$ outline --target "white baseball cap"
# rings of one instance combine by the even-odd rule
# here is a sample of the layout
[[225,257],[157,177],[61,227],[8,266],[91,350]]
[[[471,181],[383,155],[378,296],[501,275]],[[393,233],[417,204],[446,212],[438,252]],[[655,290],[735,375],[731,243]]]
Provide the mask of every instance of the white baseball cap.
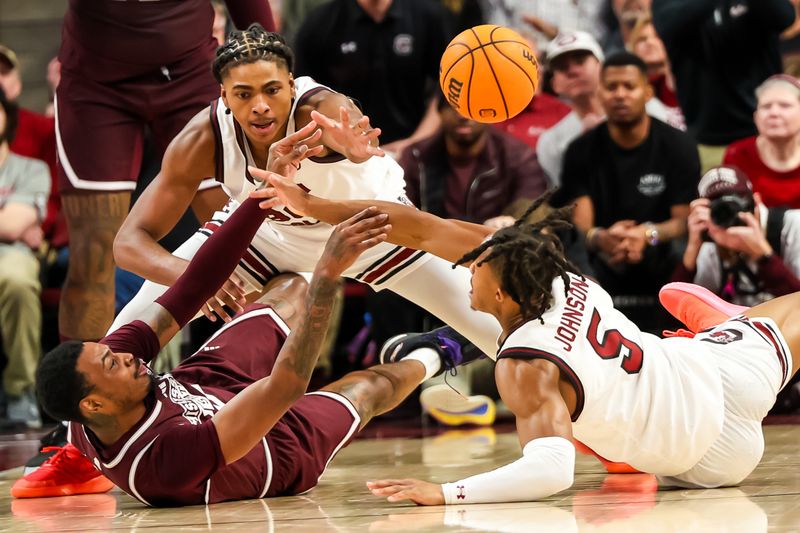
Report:
[[548,64],[557,57],[565,53],[575,51],[587,51],[593,54],[600,62],[604,61],[604,55],[602,49],[597,41],[591,34],[581,31],[560,32],[547,46],[546,51],[546,60]]

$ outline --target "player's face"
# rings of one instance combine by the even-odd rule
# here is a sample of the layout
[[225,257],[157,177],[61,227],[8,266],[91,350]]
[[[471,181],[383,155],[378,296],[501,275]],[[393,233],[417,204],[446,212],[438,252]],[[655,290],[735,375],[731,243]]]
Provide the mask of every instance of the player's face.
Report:
[[553,72],[552,86],[555,92],[561,96],[571,100],[585,98],[595,94],[598,86],[600,69],[600,63],[590,51],[574,51],[565,53],[552,60],[550,67]]
[[478,257],[470,266],[471,277],[470,304],[471,308],[475,310],[487,312],[493,314],[497,311],[498,305],[497,297],[500,290],[500,282],[495,272],[490,263],[485,263],[480,266],[476,266],[490,253],[491,247]]
[[445,137],[451,140],[461,147],[466,148],[472,146],[483,136],[488,126],[462,116],[454,109],[450,105],[445,105],[440,112],[442,127]]
[[268,145],[284,136],[294,95],[294,79],[285,67],[275,61],[259,60],[254,63],[238,65],[230,69],[223,79],[222,96],[224,103],[230,110],[251,142],[260,145]]
[[82,372],[87,382],[93,389],[90,396],[96,396],[102,405],[102,413],[111,416],[120,414],[140,404],[149,393],[152,387],[153,380],[149,370],[143,362],[129,353],[115,353],[108,346],[97,343],[86,342],[77,362],[77,370]]
[[790,139],[800,133],[800,101],[796,89],[781,83],[766,88],[759,98],[758,105],[754,117],[759,133],[766,138],[778,141]]
[[632,125],[640,122],[645,114],[645,104],[652,95],[652,90],[645,76],[637,67],[630,65],[606,68],[602,76],[600,94],[601,102],[608,117],[609,123],[620,125]]

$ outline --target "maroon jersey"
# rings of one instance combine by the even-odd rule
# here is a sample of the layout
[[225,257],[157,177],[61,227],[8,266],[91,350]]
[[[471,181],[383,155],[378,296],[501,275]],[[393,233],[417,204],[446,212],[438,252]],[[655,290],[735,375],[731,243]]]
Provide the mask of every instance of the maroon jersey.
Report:
[[[308,395],[295,405],[246,456],[226,466],[212,417],[232,397],[251,383],[269,374],[289,329],[271,307],[252,306],[208,340],[204,346],[170,373],[151,376],[155,386],[146,401],[147,411],[140,421],[112,445],[105,446],[89,429],[74,421],[70,425],[70,441],[95,464],[100,471],[126,492],[146,504],[154,506],[200,504],[268,496],[297,494],[313,487],[333,454],[353,435],[358,421],[340,398]],[[117,352],[131,353],[147,362],[157,354],[160,345],[152,329],[141,321],[134,321],[99,341]]]

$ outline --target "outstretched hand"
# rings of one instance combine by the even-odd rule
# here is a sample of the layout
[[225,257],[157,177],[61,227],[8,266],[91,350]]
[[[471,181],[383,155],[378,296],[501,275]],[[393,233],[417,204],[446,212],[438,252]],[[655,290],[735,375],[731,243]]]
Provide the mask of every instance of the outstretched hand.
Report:
[[317,123],[327,137],[327,144],[339,151],[352,162],[361,163],[373,156],[384,157],[384,151],[378,147],[378,139],[381,132],[380,128],[371,128],[368,116],[361,117],[355,124],[351,125],[349,113],[344,106],[339,107],[339,122],[315,110],[311,112],[312,121]]
[[255,178],[265,182],[266,186],[253,191],[248,196],[254,198],[262,199],[259,205],[262,209],[266,210],[274,208],[281,205],[285,206],[298,215],[307,216],[306,207],[309,194],[290,179],[284,176],[272,172],[266,171],[253,167],[249,167],[249,171]]
[[409,500],[418,505],[444,505],[445,501],[443,491],[441,485],[415,479],[407,479],[397,480],[389,479],[385,480],[369,481],[366,483],[367,487],[374,495],[386,497],[389,502],[396,502]]
[[[269,149],[268,160],[266,168],[270,171],[292,178],[300,167],[300,163],[303,159],[318,155],[325,149],[321,144],[311,147],[310,146],[319,142],[322,136],[322,130],[317,128],[317,123],[312,120],[305,126],[294,133],[272,144]],[[254,177],[259,177],[251,172]]]
[[329,275],[338,276],[347,270],[364,251],[386,240],[391,229],[391,225],[387,224],[388,215],[381,213],[374,207],[370,207],[335,226],[327,242],[317,268],[318,270],[322,269]]

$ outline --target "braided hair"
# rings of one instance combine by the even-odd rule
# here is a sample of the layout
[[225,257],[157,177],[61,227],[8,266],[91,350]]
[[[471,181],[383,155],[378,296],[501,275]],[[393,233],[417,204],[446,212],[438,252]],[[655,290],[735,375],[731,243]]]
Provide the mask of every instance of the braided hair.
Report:
[[550,190],[534,201],[523,215],[511,226],[499,230],[489,239],[459,259],[454,265],[459,265],[472,262],[491,247],[490,253],[476,266],[489,262],[501,281],[501,288],[511,296],[512,300],[520,306],[524,320],[540,319],[552,303],[552,280],[558,276],[564,281],[565,291],[569,291],[570,281],[568,272],[581,275],[579,269],[565,257],[563,245],[555,230],[571,228],[572,205],[550,210],[539,222],[527,223],[528,216],[548,201],[554,191]]
[[212,64],[212,71],[217,81],[222,84],[222,79],[230,69],[238,65],[254,63],[260,60],[274,61],[286,67],[289,72],[293,73],[294,61],[294,53],[286,43],[284,38],[277,33],[266,31],[259,23],[253,23],[245,31],[234,31],[229,34],[226,43],[217,49],[215,58]]

